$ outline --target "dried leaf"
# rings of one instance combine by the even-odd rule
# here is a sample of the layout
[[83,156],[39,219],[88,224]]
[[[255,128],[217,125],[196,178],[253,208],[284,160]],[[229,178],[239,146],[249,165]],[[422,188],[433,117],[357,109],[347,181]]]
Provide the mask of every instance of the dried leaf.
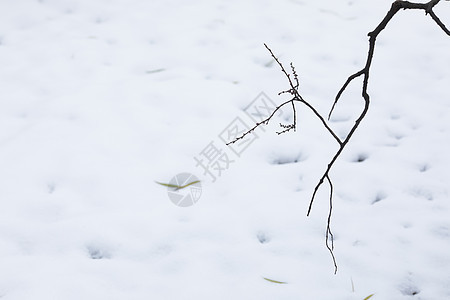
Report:
[[265,280],[273,283],[282,284],[287,284],[287,282],[283,282],[271,279],[264,277],[262,278],[265,279]]
[[167,187],[174,188],[175,190],[179,190],[185,188],[189,186],[200,182],[201,181],[198,180],[191,182],[185,185],[181,186],[173,184],[163,183],[155,181],[156,183]]

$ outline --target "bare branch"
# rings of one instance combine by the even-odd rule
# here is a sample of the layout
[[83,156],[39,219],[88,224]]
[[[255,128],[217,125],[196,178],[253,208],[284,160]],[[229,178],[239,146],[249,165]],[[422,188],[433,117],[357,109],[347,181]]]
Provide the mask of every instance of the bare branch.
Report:
[[326,246],[332,257],[336,274],[337,270],[337,263],[333,252],[334,248],[334,237],[331,230],[331,221],[333,205],[333,198],[334,190],[332,181],[330,177],[330,172],[334,164],[340,156],[367,113],[370,105],[370,97],[367,90],[369,81],[370,70],[373,58],[377,37],[386,27],[390,21],[400,9],[420,9],[425,11],[448,36],[450,32],[433,11],[434,6],[438,4],[441,0],[432,0],[426,3],[414,3],[407,1],[400,1],[398,0],[393,2],[390,9],[382,20],[374,30],[368,34],[369,40],[369,47],[365,65],[362,69],[349,76],[338,92],[328,115],[328,121],[338,102],[350,83],[357,78],[362,77],[362,86],[361,95],[364,101],[364,106],[360,114],[344,140],[340,139],[329,126],[326,121],[313,106],[302,97],[299,92],[299,80],[298,75],[292,63],[290,65],[292,74],[288,73],[282,64],[269,47],[265,43],[264,45],[281,69],[288,81],[290,88],[281,92],[278,94],[289,94],[294,97],[279,105],[268,118],[258,123],[252,128],[236,139],[226,144],[228,145],[236,142],[252,132],[260,125],[267,125],[271,119],[280,108],[289,103],[292,105],[293,113],[293,121],[291,125],[279,124],[282,130],[276,134],[286,133],[293,129],[295,132],[297,124],[297,116],[294,102],[299,102],[305,105],[321,122],[324,127],[338,143],[339,147],[329,163],[314,189],[310,201],[307,214],[309,216],[317,193],[326,179],[330,187],[329,202],[329,209],[326,232]]
[[448,35],[450,35],[450,32],[437,16],[434,12],[434,11],[431,10],[429,13],[429,14],[432,18],[443,31]]
[[328,120],[330,120],[332,112],[333,112],[336,105],[342,94],[346,89],[350,82],[354,80],[356,78],[364,74],[364,69],[363,69],[350,76],[338,92],[336,97],[328,116]]
[[[332,208],[332,199],[333,187],[329,176],[329,172],[358,127],[366,115],[368,111],[370,103],[370,97],[367,91],[371,65],[375,49],[376,39],[383,29],[387,26],[389,22],[400,9],[423,9],[425,13],[430,15],[437,24],[446,34],[450,35],[448,30],[435,14],[432,8],[441,1],[439,0],[432,0],[427,3],[413,3],[406,1],[395,1],[386,15],[377,27],[373,31],[368,34],[369,38],[369,48],[366,63],[363,69],[349,76],[346,81],[338,92],[327,119],[330,119],[332,113],[338,101],[350,83],[355,79],[363,75],[362,95],[364,102],[364,107],[361,113],[345,139],[340,145],[340,147],[328,165],[324,173],[320,179],[313,192],[307,214],[309,216],[317,192],[326,178],[329,183],[331,188],[330,192],[330,209],[327,224],[326,245],[332,256],[335,267],[335,272],[338,270],[333,252],[333,236],[330,229],[330,225]],[[328,243],[329,234],[331,238],[331,249]]]

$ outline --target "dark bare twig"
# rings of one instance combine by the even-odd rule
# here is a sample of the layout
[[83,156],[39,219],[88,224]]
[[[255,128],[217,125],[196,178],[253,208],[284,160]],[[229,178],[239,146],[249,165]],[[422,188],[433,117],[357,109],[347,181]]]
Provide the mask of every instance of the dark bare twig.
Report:
[[256,123],[254,127],[253,127],[243,134],[232,141],[231,141],[225,144],[228,145],[233,144],[242,139],[247,135],[254,131],[255,129],[261,125],[268,125],[271,119],[275,114],[278,110],[279,110],[285,105],[294,101],[294,98],[283,103],[276,107],[276,108],[269,117],[268,117],[260,122]]
[[[331,180],[327,175],[327,180],[330,186],[329,205],[329,212],[327,221],[326,238],[325,236],[326,242],[326,246],[330,253],[332,257],[334,266],[335,268],[335,275],[337,272],[338,268],[337,264],[333,250],[334,250],[334,237],[331,230],[331,220],[333,205],[333,185]],[[331,241],[331,246],[330,248],[329,241]]]
[[293,77],[288,73],[282,64],[269,47],[265,43],[264,45],[278,65],[280,66],[281,70],[288,80],[290,88],[279,93],[279,95],[284,94],[291,94],[293,98],[279,105],[268,118],[258,123],[252,128],[239,137],[226,144],[228,145],[236,142],[255,130],[260,125],[267,125],[276,112],[285,105],[291,103],[294,115],[292,124],[286,125],[280,124],[280,128],[284,129],[276,134],[282,134],[296,129],[296,112],[294,102],[299,102],[308,107],[337,142],[340,147],[332,158],[322,176],[315,187],[308,207],[307,216],[310,214],[317,192],[326,179],[330,187],[329,202],[329,209],[326,232],[326,246],[332,257],[336,274],[337,270],[337,265],[334,253],[334,237],[331,230],[331,221],[333,206],[333,184],[329,174],[334,164],[340,156],[367,113],[370,105],[370,97],[367,90],[368,86],[369,78],[377,37],[385,28],[399,10],[414,9],[420,9],[425,11],[448,36],[450,32],[433,11],[434,6],[438,4],[441,0],[432,0],[426,3],[415,3],[407,1],[400,1],[398,0],[393,2],[390,9],[382,20],[374,30],[368,33],[369,39],[369,47],[365,66],[360,70],[349,76],[338,92],[328,115],[328,121],[342,95],[352,81],[363,75],[362,86],[362,91],[361,95],[364,101],[364,106],[362,111],[344,140],[340,139],[329,126],[325,120],[313,106],[303,99],[298,90],[299,86],[298,76],[292,63],[290,65]]
[[279,135],[285,133],[293,129],[295,132],[296,130],[296,111],[294,103],[294,100],[291,101],[293,112],[293,123],[291,124],[286,125],[281,123],[278,125],[282,128],[284,128],[284,130],[276,133]]
[[432,18],[444,32],[448,35],[450,35],[450,30],[446,28],[446,27],[433,11],[432,10],[427,13],[432,17]]

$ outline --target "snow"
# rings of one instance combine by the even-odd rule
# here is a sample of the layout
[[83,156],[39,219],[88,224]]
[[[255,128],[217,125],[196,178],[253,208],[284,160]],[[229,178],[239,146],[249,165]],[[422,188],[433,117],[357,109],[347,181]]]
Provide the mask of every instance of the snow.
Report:
[[[400,11],[378,38],[369,86],[371,105],[368,115],[331,172],[335,193],[331,228],[335,238],[335,253],[339,269],[336,275],[325,241],[329,188],[325,185],[319,190],[310,217],[305,217],[312,192],[338,145],[305,106],[297,106],[298,130],[277,136],[278,123],[290,124],[292,112],[287,105],[270,125],[255,131],[255,140],[240,154],[227,149],[220,137],[235,120],[254,125],[246,109],[263,96],[278,104],[289,99],[276,94],[289,86],[263,44],[267,44],[287,67],[292,60],[299,74],[302,96],[326,116],[336,93],[349,75],[363,67],[367,51],[367,33],[375,28],[390,7],[391,1],[213,1],[27,0],[0,2],[0,299],[362,299],[373,293],[372,299],[450,299],[450,211],[449,194],[450,81],[450,40],[423,11]],[[169,182],[176,174],[190,172],[201,179],[202,197],[191,207],[176,207],[169,199],[166,188],[154,182]],[[340,136],[345,136],[362,108],[360,79],[349,85],[329,123]],[[228,156],[230,166],[213,180],[195,161],[211,142]],[[435,9],[442,21],[450,27],[450,6],[442,1]],[[286,283],[279,285],[264,278]]]

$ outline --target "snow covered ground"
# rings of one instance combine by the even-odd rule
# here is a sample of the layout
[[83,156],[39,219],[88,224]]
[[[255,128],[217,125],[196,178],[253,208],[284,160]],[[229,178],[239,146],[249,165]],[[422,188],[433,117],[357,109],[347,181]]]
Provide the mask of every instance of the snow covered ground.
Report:
[[[335,191],[332,227],[339,270],[335,276],[332,261],[324,243],[328,205],[328,187],[324,185],[318,194],[310,217],[305,216],[312,191],[336,148],[336,143],[305,107],[298,106],[298,131],[276,136],[277,122],[289,123],[293,113],[286,107],[270,126],[256,130],[253,142],[244,149],[227,149],[221,140],[237,124],[253,125],[248,111],[261,99],[279,104],[288,98],[276,94],[289,86],[262,43],[267,43],[286,66],[292,61],[300,76],[302,95],[325,116],[345,78],[363,66],[367,51],[367,33],[375,28],[390,7],[391,1],[284,0],[280,1],[225,1],[23,0],[0,2],[0,299],[362,299],[375,293],[371,299],[450,299],[450,123],[450,40],[423,11],[401,11],[379,37],[369,87],[372,103],[368,115],[331,173]],[[165,182],[185,171],[200,178],[203,192],[195,206],[179,207],[170,202],[166,188],[154,182]],[[362,107],[360,80],[350,85],[329,123],[342,137],[347,133]],[[220,174],[212,168],[209,175],[195,160],[205,160],[215,145],[227,167]],[[450,3],[441,2],[435,12],[450,27]]]

